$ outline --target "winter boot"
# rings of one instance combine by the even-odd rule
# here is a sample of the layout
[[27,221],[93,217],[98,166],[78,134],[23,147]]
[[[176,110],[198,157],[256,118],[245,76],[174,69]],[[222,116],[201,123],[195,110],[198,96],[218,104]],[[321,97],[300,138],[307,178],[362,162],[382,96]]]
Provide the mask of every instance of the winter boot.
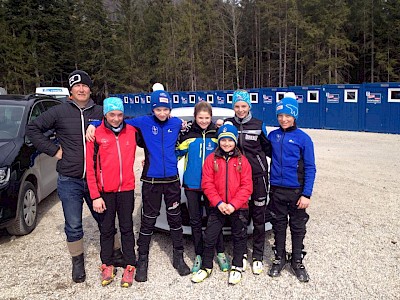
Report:
[[291,257],[290,260],[290,270],[297,278],[300,282],[308,282],[310,279],[305,267],[302,262],[303,259],[307,252],[303,251],[300,259],[294,259],[294,257]]
[[137,262],[135,280],[138,282],[143,282],[147,281],[148,265],[148,254],[139,254],[139,258]]
[[75,283],[81,283],[85,281],[86,277],[84,262],[84,254],[83,253],[75,257],[74,255],[72,258],[72,278]]
[[285,252],[278,254],[275,247],[273,247],[273,250],[275,254],[275,257],[272,263],[272,265],[268,273],[269,276],[274,277],[278,277],[285,266],[287,262]]
[[112,261],[113,259],[113,265],[116,267],[125,267],[125,265],[121,248],[118,248],[113,250]]
[[178,272],[180,276],[185,276],[190,274],[191,273],[190,269],[185,262],[183,258],[183,250],[175,250],[174,248],[173,255],[173,266]]

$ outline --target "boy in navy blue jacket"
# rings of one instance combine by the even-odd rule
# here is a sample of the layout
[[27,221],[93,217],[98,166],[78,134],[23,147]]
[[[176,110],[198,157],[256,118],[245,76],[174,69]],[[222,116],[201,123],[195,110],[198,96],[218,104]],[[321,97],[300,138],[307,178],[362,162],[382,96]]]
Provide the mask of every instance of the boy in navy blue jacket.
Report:
[[143,183],[142,188],[142,209],[141,226],[137,243],[139,255],[137,266],[135,279],[139,282],[147,281],[148,257],[150,243],[156,221],[160,211],[162,198],[164,198],[167,215],[167,219],[173,244],[173,265],[181,276],[190,275],[190,269],[186,264],[183,258],[183,236],[180,200],[181,189],[177,165],[177,159],[175,155],[175,147],[182,125],[182,121],[178,118],[170,116],[172,100],[169,94],[163,90],[156,90],[151,95],[151,106],[153,114],[126,120],[126,123],[134,126],[139,129],[143,137],[145,157],[145,161],[141,179]]
[[296,121],[298,114],[298,104],[295,94],[291,92],[285,94],[284,98],[276,104],[276,112],[280,128],[271,132],[268,137],[272,145],[272,152],[270,176],[270,202],[268,206],[271,212],[273,229],[275,237],[275,244],[273,248],[275,255],[272,267],[269,271],[269,276],[276,278],[287,263],[285,247],[287,226],[289,222],[292,240],[292,253],[289,259],[290,269],[300,282],[309,282],[309,276],[302,262],[305,252],[303,242],[306,232],[306,224],[309,218],[305,208],[309,208],[316,172],[313,142],[305,132],[297,128]]

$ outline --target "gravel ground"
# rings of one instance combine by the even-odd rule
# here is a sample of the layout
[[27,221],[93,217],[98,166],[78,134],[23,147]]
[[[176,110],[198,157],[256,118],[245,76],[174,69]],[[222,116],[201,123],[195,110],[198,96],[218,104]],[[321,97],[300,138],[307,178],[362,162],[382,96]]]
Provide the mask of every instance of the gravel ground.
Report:
[[[400,135],[314,130],[306,130],[314,140],[317,163],[317,178],[311,206],[308,210],[310,217],[305,243],[308,254],[304,260],[312,280],[305,284],[299,283],[296,278],[287,271],[283,271],[281,277],[273,279],[267,275],[267,269],[270,264],[272,236],[271,231],[267,234],[265,271],[257,277],[248,269],[239,285],[227,286],[227,273],[221,273],[215,265],[212,277],[201,284],[192,284],[189,276],[181,278],[171,266],[172,250],[169,235],[165,233],[155,233],[152,240],[149,268],[149,281],[145,283],[136,283],[129,289],[119,288],[119,280],[123,270],[118,271],[117,280],[105,288],[101,287],[99,279],[99,233],[86,208],[84,215],[87,281],[79,285],[72,282],[70,257],[66,249],[61,205],[55,192],[39,205],[39,222],[37,228],[30,235],[21,237],[9,236],[4,232],[0,233],[0,258],[3,269],[0,284],[0,299],[185,299],[253,299],[257,298],[270,299],[399,299],[400,291],[400,195],[400,178],[397,173],[400,168]],[[188,236],[185,240],[185,259],[191,266],[194,255],[192,242]],[[135,213],[135,234],[139,229],[140,222],[138,211],[141,195],[137,193]],[[231,241],[227,237],[227,253],[232,254]],[[140,174],[140,164],[136,168]]]

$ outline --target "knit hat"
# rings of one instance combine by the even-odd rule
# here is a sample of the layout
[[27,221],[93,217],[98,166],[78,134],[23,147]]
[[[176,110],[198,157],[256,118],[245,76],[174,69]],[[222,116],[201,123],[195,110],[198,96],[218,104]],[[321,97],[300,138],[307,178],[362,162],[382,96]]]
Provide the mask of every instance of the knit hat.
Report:
[[163,85],[160,83],[156,83],[152,86],[152,90],[153,92],[156,91],[161,90],[165,90]]
[[252,107],[250,99],[250,97],[249,93],[245,90],[236,90],[233,95],[232,103],[232,107],[234,107],[236,102],[242,101],[247,103],[251,109],[251,107]]
[[90,89],[91,87],[92,89],[93,83],[90,77],[85,71],[80,70],[76,70],[69,74],[68,79],[69,90],[71,90],[74,85],[80,83],[87,85]]
[[297,119],[299,110],[298,105],[295,94],[293,92],[289,92],[284,94],[284,98],[276,104],[276,113],[277,115],[282,114],[286,114],[291,116]]
[[219,128],[218,133],[218,143],[223,138],[229,138],[231,139],[237,144],[238,131],[236,127],[234,125],[226,123],[227,124],[225,124]]
[[165,107],[171,109],[172,100],[171,97],[168,92],[167,92],[163,90],[158,90],[151,93],[151,109],[153,110],[154,108],[161,107]]
[[108,112],[116,110],[122,111],[124,114],[124,107],[122,99],[121,99],[117,97],[108,97],[110,98],[106,98],[103,103],[103,112],[105,116]]

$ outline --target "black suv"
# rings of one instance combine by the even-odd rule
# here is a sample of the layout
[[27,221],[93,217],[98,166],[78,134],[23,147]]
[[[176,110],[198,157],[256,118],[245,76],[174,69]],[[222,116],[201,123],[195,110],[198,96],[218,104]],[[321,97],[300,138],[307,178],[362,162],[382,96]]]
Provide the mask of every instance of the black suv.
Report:
[[[36,227],[37,219],[37,204],[55,190],[57,185],[56,158],[37,151],[25,135],[27,124],[49,108],[63,102],[50,96],[34,94],[29,96],[15,95],[0,95],[0,228],[6,228],[9,233],[15,235],[24,235],[29,233]],[[48,131],[47,134],[57,143],[54,132]]]

